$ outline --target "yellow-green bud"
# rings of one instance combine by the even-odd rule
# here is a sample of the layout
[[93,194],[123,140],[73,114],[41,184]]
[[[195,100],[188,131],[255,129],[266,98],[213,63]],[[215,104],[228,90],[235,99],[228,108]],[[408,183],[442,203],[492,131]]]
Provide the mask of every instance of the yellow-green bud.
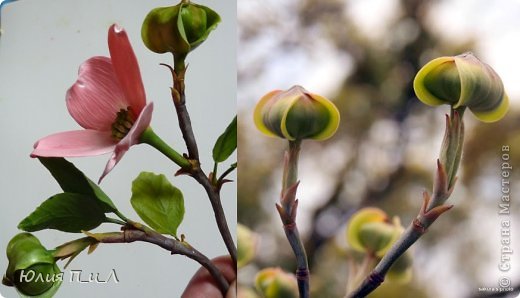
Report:
[[443,57],[437,58],[429,62],[419,70],[414,81],[414,89],[417,96],[422,102],[428,105],[435,106],[443,104],[449,104],[455,109],[461,107],[468,107],[478,119],[484,122],[494,122],[500,120],[506,113],[509,107],[509,101],[504,89],[503,83],[497,73],[488,65],[482,62],[471,53],[465,53],[457,56]]
[[281,268],[267,268],[262,270],[256,275],[255,282],[256,287],[259,292],[266,298],[295,298],[299,297],[297,284],[296,277],[292,274],[284,272]]
[[192,3],[188,0],[184,0],[174,6],[156,8],[149,12],[144,21],[142,26],[141,33],[144,44],[152,51],[158,53],[163,53],[170,52],[177,56],[181,57],[186,55],[206,40],[212,30],[215,29],[220,21],[220,17],[216,12],[205,6]]
[[20,293],[27,296],[52,297],[62,283],[63,276],[56,264],[53,254],[44,247],[36,237],[29,233],[21,233],[12,238],[7,247],[7,257],[9,262],[7,270],[3,279],[3,283],[10,286],[14,286]]
[[373,254],[380,257],[384,255],[395,241],[398,239],[403,230],[397,218],[392,222],[390,222],[385,212],[377,208],[363,208],[355,213],[351,218],[347,228],[347,241],[352,248],[357,251]]
[[237,263],[238,269],[246,265],[254,258],[256,249],[256,245],[257,239],[255,234],[245,226],[241,224],[237,224],[237,236],[238,242],[237,259]]
[[319,140],[323,140],[332,136],[336,131],[339,125],[340,117],[339,112],[335,105],[326,98],[319,95],[310,93],[300,86],[294,86],[286,91],[276,90],[269,93],[262,97],[255,107],[254,116],[254,121],[258,129],[265,134],[271,136],[276,136],[290,140],[305,139],[307,138]]

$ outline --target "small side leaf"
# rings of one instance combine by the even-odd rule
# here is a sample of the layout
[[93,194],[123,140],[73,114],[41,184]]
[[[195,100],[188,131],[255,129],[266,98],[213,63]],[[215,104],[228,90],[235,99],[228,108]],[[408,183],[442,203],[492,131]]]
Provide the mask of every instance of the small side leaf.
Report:
[[158,232],[165,234],[169,234],[176,237],[177,229],[183,219],[185,213],[183,196],[181,191],[170,183],[164,175],[158,175],[148,172],[143,172],[132,182],[132,192],[131,203],[134,209],[143,221]]
[[223,162],[234,152],[237,147],[237,118],[236,115],[222,135],[220,135],[215,144],[213,150],[213,158],[215,162]]
[[106,219],[103,205],[97,201],[83,194],[67,193],[62,193],[53,196],[46,200],[33,212],[29,216],[22,220],[18,226],[19,229],[30,232],[46,229],[54,229],[66,232],[80,232],[83,230],[90,230],[95,228],[105,221]]
[[97,240],[91,237],[82,237],[84,238],[77,239],[63,244],[55,248],[53,255],[56,258],[62,260],[69,258],[67,262],[64,267],[66,269],[71,262],[75,258],[84,250],[89,246],[89,255],[92,248],[97,246],[98,242]]
[[105,212],[115,212],[117,209],[111,200],[102,190],[97,184],[92,181],[82,172],[71,163],[63,158],[49,157],[38,157],[41,163],[47,168],[63,190],[65,192],[89,195],[95,198],[104,205],[103,207]]

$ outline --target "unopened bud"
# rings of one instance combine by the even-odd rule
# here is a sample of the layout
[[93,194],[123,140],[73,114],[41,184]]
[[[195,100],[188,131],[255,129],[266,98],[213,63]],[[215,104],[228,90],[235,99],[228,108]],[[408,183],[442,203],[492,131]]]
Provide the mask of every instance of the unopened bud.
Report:
[[141,34],[145,45],[152,51],[158,53],[164,53],[169,52],[179,56],[185,56],[206,40],[212,30],[215,29],[220,21],[220,17],[216,12],[205,6],[192,3],[186,0],[174,6],[155,8],[147,15],[143,23]]
[[13,286],[22,294],[26,296],[36,296],[45,294],[51,297],[58,289],[62,281],[62,275],[51,252],[46,249],[35,236],[29,233],[21,233],[12,238],[7,247],[7,257],[9,262],[7,270],[2,283]]
[[255,234],[245,226],[241,224],[237,224],[237,236],[238,242],[237,259],[237,263],[238,269],[246,265],[254,258],[256,249],[257,238]]
[[500,120],[506,113],[509,107],[509,101],[504,89],[502,81],[496,72],[488,65],[482,62],[470,52],[456,56],[442,57],[434,59],[421,68],[417,74],[414,81],[414,89],[419,100],[428,105],[435,106],[443,104],[449,104],[455,109],[462,107],[468,107],[478,119],[484,122],[494,122]]
[[262,270],[256,275],[256,279],[255,283],[258,291],[263,294],[263,297],[268,298],[295,298],[299,297],[297,284],[296,277],[292,274],[284,272],[281,268],[267,268]]
[[319,95],[310,93],[300,86],[295,86],[286,91],[276,90],[269,93],[262,97],[255,107],[254,116],[254,121],[258,129],[265,134],[271,136],[276,136],[290,140],[299,140],[308,138],[318,140],[323,140],[333,136],[339,125],[340,116],[338,110],[334,104],[326,98]]
[[369,253],[380,257],[384,255],[395,241],[398,239],[403,230],[397,218],[392,222],[390,222],[385,212],[377,208],[363,208],[355,213],[351,218],[347,228],[347,240],[350,246],[356,251]]

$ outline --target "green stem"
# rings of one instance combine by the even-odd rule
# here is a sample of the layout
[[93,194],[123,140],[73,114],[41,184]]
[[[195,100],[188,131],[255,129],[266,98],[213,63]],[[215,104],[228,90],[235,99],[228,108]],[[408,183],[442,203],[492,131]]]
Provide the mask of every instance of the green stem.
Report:
[[115,210],[114,213],[115,214],[122,220],[126,223],[127,222],[130,220],[125,216],[118,210]]
[[[176,72],[179,73],[184,72],[186,68],[185,63],[185,59],[187,55],[188,54],[179,54],[175,55],[174,53],[174,67]],[[189,3],[189,1],[185,2],[185,0],[182,1],[185,3]]]
[[211,181],[213,185],[216,185],[217,183],[217,178],[218,164],[216,161],[214,164],[212,175],[212,181]]
[[293,141],[289,141],[289,148],[287,152],[287,157],[286,164],[284,168],[283,179],[282,193],[285,193],[286,190],[297,182],[298,176],[298,166],[299,156],[301,145],[302,140],[297,139]]
[[106,217],[105,222],[110,223],[118,224],[120,225],[124,225],[127,223],[124,221],[122,221],[118,219],[114,218]]
[[283,224],[284,231],[295,256],[297,265],[296,274],[298,285],[300,298],[308,298],[310,295],[310,276],[306,252],[299,233],[295,219],[296,219],[297,200],[295,199],[296,189],[298,178],[298,163],[301,144],[301,140],[289,141],[289,148],[286,154],[284,167],[282,197],[281,202],[282,206],[277,205],[278,210]]
[[190,168],[191,166],[190,162],[185,158],[173,149],[166,143],[153,131],[151,127],[148,127],[141,135],[140,142],[145,143],[153,147],[162,153],[171,160],[178,165],[183,168]]
[[[434,192],[442,192],[447,195],[438,194],[434,194],[428,205],[427,210],[443,205],[448,198],[453,188],[456,181],[456,177],[462,155],[464,138],[464,128],[463,115],[465,110],[465,106],[455,109],[451,108],[450,117],[446,116],[446,127],[443,141],[441,147],[440,154],[438,159],[444,171],[438,169],[436,177],[434,181]],[[447,177],[439,177],[439,174]],[[446,183],[440,183],[444,181],[445,179]]]
[[455,180],[455,178],[459,165],[461,159],[464,134],[463,115],[466,107],[463,106],[456,109],[451,108],[449,117],[447,117],[447,125],[443,141],[439,158],[448,176],[448,188],[452,186]]

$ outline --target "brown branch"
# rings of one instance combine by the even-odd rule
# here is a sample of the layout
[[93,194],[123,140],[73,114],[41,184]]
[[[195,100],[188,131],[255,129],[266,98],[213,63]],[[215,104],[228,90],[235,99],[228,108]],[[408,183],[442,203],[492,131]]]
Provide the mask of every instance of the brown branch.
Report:
[[219,190],[216,186],[213,185],[207,176],[200,167],[199,155],[196,140],[193,131],[189,114],[186,107],[185,98],[185,91],[184,78],[186,69],[183,63],[175,63],[175,69],[168,65],[162,64],[170,69],[173,79],[172,96],[179,122],[179,126],[188,151],[188,158],[193,166],[189,169],[181,169],[179,174],[188,174],[203,186],[207,194],[214,212],[216,222],[220,233],[227,249],[234,263],[237,264],[237,250],[235,246],[230,232],[222,205]]
[[172,255],[174,254],[183,255],[191,259],[196,261],[201,265],[206,268],[215,280],[224,296],[229,288],[229,284],[217,267],[205,256],[186,242],[182,242],[171,238],[166,237],[152,230],[148,229],[145,231],[131,227],[126,227],[121,232],[101,233],[92,234],[87,232],[86,234],[91,237],[102,243],[131,243],[137,241],[148,242],[159,246],[166,250],[170,251]]
[[213,184],[211,183],[209,179],[201,169],[197,167],[191,175],[202,185],[206,192],[212,206],[219,231],[223,239],[227,249],[234,263],[237,264],[237,250],[234,244],[227,222],[221,201],[220,194]]

